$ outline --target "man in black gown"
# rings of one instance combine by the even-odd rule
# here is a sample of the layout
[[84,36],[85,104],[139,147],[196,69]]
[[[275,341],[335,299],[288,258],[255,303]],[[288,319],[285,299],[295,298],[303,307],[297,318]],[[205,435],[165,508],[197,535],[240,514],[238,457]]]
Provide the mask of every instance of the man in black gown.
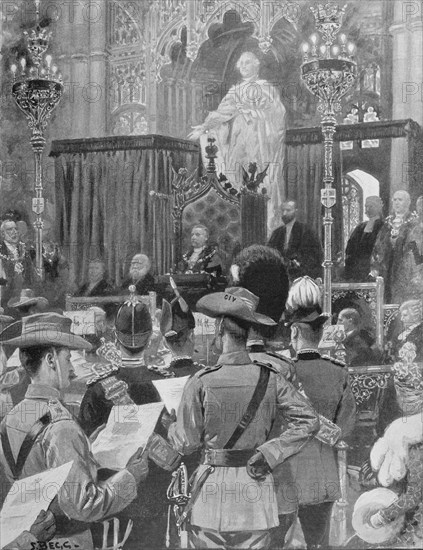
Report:
[[382,213],[383,203],[379,196],[371,196],[366,199],[365,210],[368,220],[359,224],[353,231],[348,241],[345,253],[345,269],[344,276],[347,281],[366,281],[370,273],[370,260],[372,253],[378,234],[384,223],[382,217]]

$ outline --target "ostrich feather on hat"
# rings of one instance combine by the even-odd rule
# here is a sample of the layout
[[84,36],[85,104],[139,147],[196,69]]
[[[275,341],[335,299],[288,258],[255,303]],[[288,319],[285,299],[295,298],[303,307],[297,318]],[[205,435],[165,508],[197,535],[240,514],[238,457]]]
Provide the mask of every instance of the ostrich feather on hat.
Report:
[[391,423],[385,431],[384,435],[374,445],[370,454],[370,461],[373,470],[378,472],[378,479],[381,485],[386,487],[392,484],[394,480],[398,481],[404,478],[406,474],[410,446],[423,442],[423,419],[420,413],[414,415],[400,418]]
[[289,312],[293,312],[300,309],[320,309],[321,312],[322,301],[321,290],[314,280],[308,276],[304,276],[295,280],[290,288],[286,305]]
[[408,342],[401,347],[399,352],[400,360],[393,365],[394,384],[397,395],[397,400],[403,412],[403,416],[390,424],[382,437],[374,445],[370,455],[370,459],[373,470],[378,472],[378,479],[382,486],[389,486],[394,480],[398,481],[404,478],[406,474],[410,446],[423,442],[423,419],[422,415],[423,381],[423,372],[420,364],[414,362],[416,355],[416,348],[415,344]]
[[286,325],[290,325],[296,322],[317,325],[321,325],[329,319],[329,315],[322,312],[321,302],[322,302],[321,290],[314,280],[308,276],[304,276],[295,280],[289,292],[287,302],[287,309],[285,317],[287,321]]

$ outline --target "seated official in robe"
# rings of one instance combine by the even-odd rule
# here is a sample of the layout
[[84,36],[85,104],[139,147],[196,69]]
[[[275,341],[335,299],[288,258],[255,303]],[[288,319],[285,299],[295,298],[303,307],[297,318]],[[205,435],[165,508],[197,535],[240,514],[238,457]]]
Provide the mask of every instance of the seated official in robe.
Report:
[[130,266],[128,275],[122,284],[118,294],[127,294],[129,285],[135,285],[137,295],[147,295],[151,291],[155,291],[154,278],[151,273],[151,261],[145,254],[139,253],[133,256]]
[[105,263],[102,259],[97,258],[90,261],[88,267],[88,280],[80,287],[78,289],[75,295],[79,297],[108,296],[112,294],[112,286],[105,277],[106,268]]
[[182,260],[178,265],[179,271],[186,274],[197,273],[208,273],[216,277],[222,276],[222,267],[220,258],[217,252],[217,248],[208,244],[209,236],[209,230],[205,225],[197,224],[192,228],[191,235],[191,248],[183,255]]
[[375,365],[379,363],[381,359],[381,354],[379,349],[373,347],[373,340],[369,333],[360,327],[360,314],[355,308],[345,308],[339,314],[337,324],[344,327],[345,335],[343,342],[346,352],[346,362],[349,367],[358,367],[362,366]]

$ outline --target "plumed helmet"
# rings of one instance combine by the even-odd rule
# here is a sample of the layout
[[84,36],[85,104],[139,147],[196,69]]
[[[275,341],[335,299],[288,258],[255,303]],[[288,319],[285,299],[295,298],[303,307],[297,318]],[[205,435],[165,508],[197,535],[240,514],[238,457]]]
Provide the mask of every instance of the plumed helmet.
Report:
[[288,326],[294,323],[306,323],[317,327],[322,325],[331,317],[325,313],[322,313],[321,302],[322,304],[322,296],[320,288],[314,280],[308,276],[297,278],[290,288],[286,305],[287,309],[286,317]]
[[289,312],[293,312],[300,309],[306,310],[309,309],[321,309],[322,301],[322,296],[320,288],[314,280],[308,276],[304,276],[295,280],[290,288],[286,305]]
[[122,304],[118,311],[115,322],[115,332],[118,342],[123,346],[129,350],[136,351],[141,351],[147,344],[152,333],[152,320],[148,308],[135,294],[136,289],[134,285],[129,286],[130,295],[129,299]]

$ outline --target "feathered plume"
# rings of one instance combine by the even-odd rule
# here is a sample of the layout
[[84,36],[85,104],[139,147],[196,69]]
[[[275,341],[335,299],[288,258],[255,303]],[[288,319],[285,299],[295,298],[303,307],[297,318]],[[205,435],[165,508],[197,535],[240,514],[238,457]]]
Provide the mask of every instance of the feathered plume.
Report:
[[290,313],[300,309],[304,310],[321,308],[321,291],[319,287],[315,282],[315,281],[308,276],[304,276],[296,280],[291,286],[286,304],[287,309]]

